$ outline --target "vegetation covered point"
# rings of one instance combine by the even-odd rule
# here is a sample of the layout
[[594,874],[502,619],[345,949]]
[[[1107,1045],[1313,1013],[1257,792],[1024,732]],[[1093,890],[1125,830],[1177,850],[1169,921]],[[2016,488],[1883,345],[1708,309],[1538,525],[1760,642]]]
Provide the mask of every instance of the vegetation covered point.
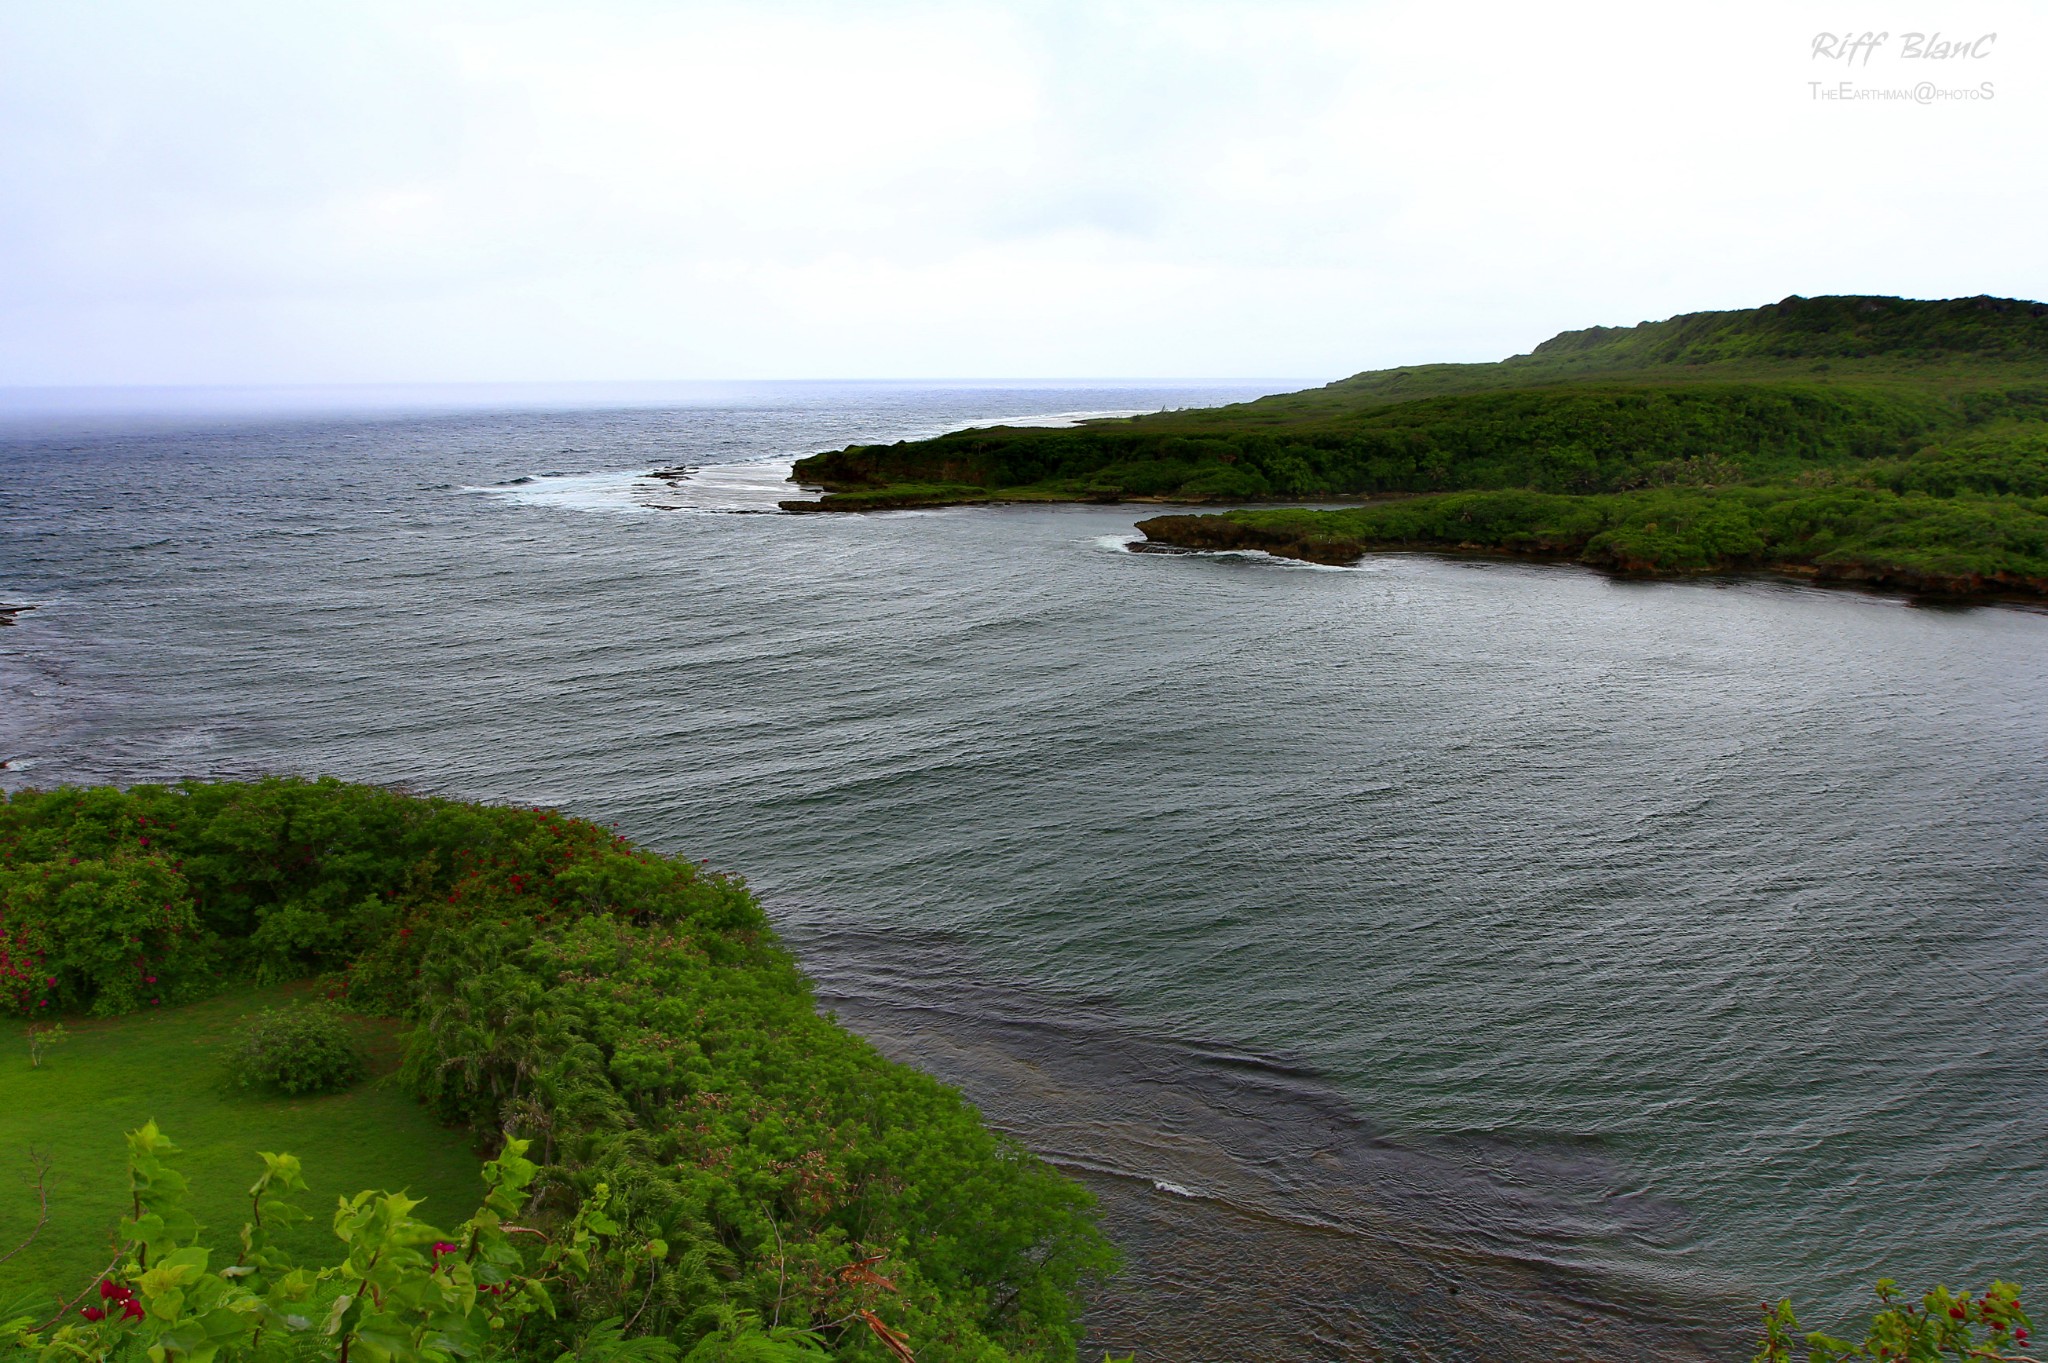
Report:
[[1390,550],[1449,551],[1571,561],[1624,573],[1670,575],[1766,570],[1828,582],[1937,594],[2048,597],[2048,498],[1935,498],[1868,488],[1693,487],[1586,496],[1517,491],[1455,493],[1348,509],[1269,508],[1202,516],[1165,516],[1138,522],[1150,546],[1213,551],[1252,550],[1328,564],[1350,564],[1366,552]]
[[618,1262],[565,1290],[554,1344],[610,1316],[632,1317],[634,1331],[697,1340],[740,1312],[822,1333],[842,1358],[892,1357],[861,1311],[912,1341],[921,1360],[1068,1359],[1076,1346],[1080,1288],[1114,1259],[1091,1220],[1087,1193],[984,1125],[957,1093],[881,1055],[816,1012],[811,992],[743,883],[635,847],[598,826],[544,810],[494,808],[339,783],[278,781],[18,792],[0,806],[0,931],[11,966],[9,1004],[18,1013],[111,1012],[208,994],[227,981],[332,973],[350,1009],[401,1014],[417,1022],[404,1075],[434,1109],[490,1146],[525,1138],[544,1165],[525,1212],[540,1229],[569,1222],[601,1183],[624,1241],[663,1243],[661,1256]]
[[[1854,297],[1787,300],[1755,310],[1690,314],[1641,326],[1570,331],[1499,364],[1428,365],[1364,373],[1319,389],[1215,408],[1088,423],[1076,429],[992,428],[885,446],[856,446],[798,461],[795,478],[828,489],[822,503],[786,502],[792,510],[860,510],[954,502],[1145,499],[1169,502],[1422,498],[1464,491],[1643,498],[1664,489],[1781,489],[1858,496],[1854,544],[1786,545],[1768,559],[1830,571],[1825,555],[1866,551],[1868,577],[2023,583],[2039,577],[2031,550],[2048,486],[2048,305],[1992,297],[1939,301]],[[1673,560],[1741,567],[1758,556],[1686,550]],[[1365,548],[1392,541],[1367,518],[1350,538]],[[1822,498],[1807,506],[1820,519],[1839,520],[1847,502]],[[1632,556],[1643,571],[1662,571],[1654,554]],[[1728,501],[1713,512],[1740,517],[1743,504]],[[1632,512],[1618,504],[1601,515],[1625,520]],[[1431,534],[1416,541],[1449,546],[1454,538]],[[1925,498],[1957,505],[1930,511]]]

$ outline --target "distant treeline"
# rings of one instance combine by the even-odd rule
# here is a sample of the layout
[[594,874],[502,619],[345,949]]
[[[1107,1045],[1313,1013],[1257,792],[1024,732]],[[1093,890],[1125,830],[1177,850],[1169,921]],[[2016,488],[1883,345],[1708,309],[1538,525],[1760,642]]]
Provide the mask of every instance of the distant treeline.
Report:
[[[2003,453],[2020,428],[2048,420],[2048,382],[1941,395],[1883,386],[1739,383],[1657,387],[1572,387],[1424,398],[1273,429],[1247,423],[1238,429],[1175,430],[1171,423],[1118,423],[1066,431],[1004,428],[963,432],[911,444],[854,447],[802,462],[797,477],[851,490],[909,483],[995,492],[1033,487],[1082,499],[1149,498],[1230,501],[1519,487],[1552,492],[1605,492],[1678,483],[1783,481],[1831,464],[1922,456],[1980,464]],[[1996,470],[1979,470],[1968,476],[1997,478]]]
[[[827,489],[823,511],[983,501],[1146,500],[1198,503],[1413,498],[1416,504],[1354,514],[1340,533],[1308,535],[1320,557],[1390,545],[1445,545],[1556,553],[1643,571],[1689,571],[1767,562],[1894,581],[2009,584],[2039,580],[2037,500],[2048,494],[2048,305],[1996,299],[1796,298],[1753,311],[1693,314],[1656,323],[1564,333],[1527,354],[1494,365],[1437,365],[1367,373],[1318,389],[1219,408],[1089,423],[1071,430],[1000,428],[958,432],[925,441],[851,447],[800,461],[795,478]],[[1311,525],[1311,518],[1240,516],[1226,539],[1255,524]],[[1173,517],[1176,543],[1202,537]],[[1511,508],[1515,530],[1484,531]],[[1504,494],[1479,501],[1434,499],[1479,492]]]

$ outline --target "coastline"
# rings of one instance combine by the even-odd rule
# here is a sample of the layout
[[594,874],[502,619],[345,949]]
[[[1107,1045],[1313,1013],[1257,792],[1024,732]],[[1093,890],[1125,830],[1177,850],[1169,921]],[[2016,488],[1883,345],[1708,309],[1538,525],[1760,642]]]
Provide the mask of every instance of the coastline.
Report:
[[1620,555],[1588,556],[1584,541],[1535,541],[1516,544],[1439,540],[1387,539],[1315,533],[1250,523],[1226,514],[1160,516],[1136,523],[1146,540],[1130,545],[1134,553],[1256,552],[1329,566],[1351,566],[1370,554],[1423,553],[1450,558],[1499,560],[1587,567],[1619,577],[1646,580],[1693,580],[1718,577],[1786,577],[1819,586],[1978,602],[2048,603],[2048,579],[2011,574],[1944,574],[1894,566],[1784,558],[1725,562],[1702,567],[1668,567]]
[[871,491],[828,491],[816,500],[790,499],[776,503],[781,510],[792,514],[851,513],[984,505],[1079,505],[1102,506],[1123,505],[1207,507],[1220,509],[1253,506],[1268,508],[1321,507],[1399,500],[1409,495],[1332,495],[1307,501],[1293,500],[1248,501],[1237,498],[1182,497],[1123,493],[1089,495],[1033,488],[955,489],[907,490],[904,485],[892,485]]
[[[1332,1084],[1290,1059],[1150,1031],[1104,1004],[975,977],[947,935],[778,924],[815,986],[819,1006],[889,1056],[961,1090],[989,1122],[1095,1193],[1104,1229],[1126,1254],[1126,1272],[1091,1297],[1084,1352],[1252,1363],[1329,1355],[1570,1360],[1646,1356],[1696,1363],[1745,1354],[1752,1343],[1749,1296],[1685,1279],[1682,1209],[1611,1192],[1627,1183],[1601,1154],[1558,1146],[1493,1146],[1465,1141],[1419,1146],[1387,1140]],[[1636,1247],[1617,1261],[1616,1238]]]

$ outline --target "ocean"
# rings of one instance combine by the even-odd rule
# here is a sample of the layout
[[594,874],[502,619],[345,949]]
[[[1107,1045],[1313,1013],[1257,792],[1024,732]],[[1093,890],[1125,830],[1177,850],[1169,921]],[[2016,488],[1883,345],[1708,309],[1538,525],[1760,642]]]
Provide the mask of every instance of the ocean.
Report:
[[0,635],[0,787],[302,772],[566,810],[748,878],[841,1021],[964,1089],[996,1123],[1095,1188],[1131,1270],[1092,1310],[1090,1346],[1159,1359],[1738,1357],[1763,1299],[1789,1295],[1819,1325],[1867,1314],[1872,1280],[2038,1283],[2048,1262],[2048,856],[2048,613],[2009,606],[1952,607],[1767,580],[1625,581],[1571,568],[1391,555],[1339,570],[1245,556],[1129,553],[1144,506],[979,507],[832,517],[777,513],[792,456],[982,423],[1214,404],[1276,385],[767,384],[389,403],[0,404],[0,605],[34,605]]

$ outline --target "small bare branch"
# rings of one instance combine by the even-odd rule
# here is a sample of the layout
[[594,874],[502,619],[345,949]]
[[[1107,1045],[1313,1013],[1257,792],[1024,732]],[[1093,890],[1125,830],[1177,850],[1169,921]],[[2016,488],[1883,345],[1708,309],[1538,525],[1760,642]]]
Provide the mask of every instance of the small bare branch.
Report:
[[124,1243],[103,1270],[93,1276],[88,1286],[68,1301],[61,1304],[57,1312],[46,1322],[37,1328],[33,1333],[39,1334],[54,1327],[65,1319],[77,1303],[83,1300],[98,1287],[101,1282],[106,1281],[127,1255],[132,1246]]
[[31,1147],[27,1155],[31,1168],[23,1179],[33,1188],[38,1204],[38,1215],[34,1226],[24,1240],[13,1249],[0,1256],[0,1264],[7,1262],[28,1248],[37,1238],[49,1219],[47,1176],[52,1160],[48,1153],[39,1151]]

